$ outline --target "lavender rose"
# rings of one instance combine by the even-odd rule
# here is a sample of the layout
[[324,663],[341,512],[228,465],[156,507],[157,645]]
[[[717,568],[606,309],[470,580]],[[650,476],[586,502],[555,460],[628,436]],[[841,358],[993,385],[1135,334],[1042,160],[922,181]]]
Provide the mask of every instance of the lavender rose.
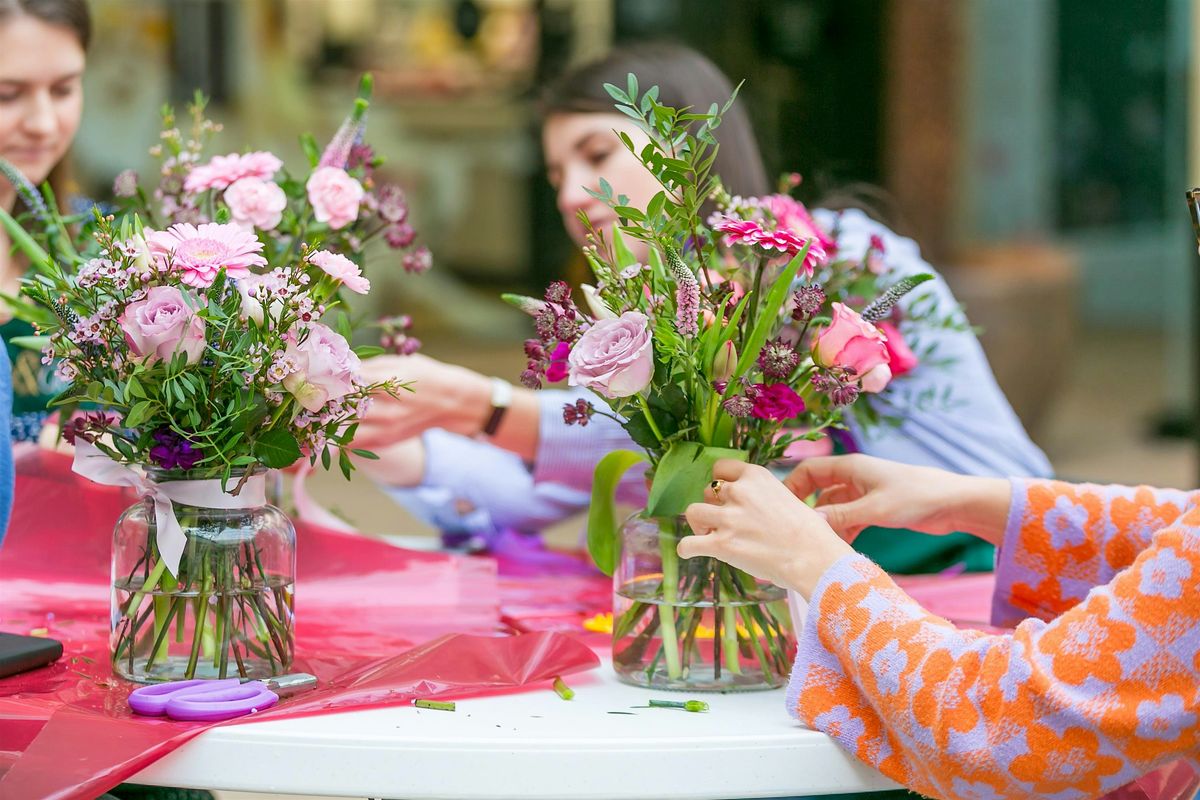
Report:
[[205,326],[203,320],[196,315],[188,298],[176,287],[159,286],[149,289],[146,297],[127,306],[118,321],[130,350],[138,357],[148,361],[159,359],[169,361],[178,352],[185,352],[188,364],[198,363],[205,348]]
[[357,388],[357,374],[361,363],[344,338],[326,326],[315,322],[310,327],[308,336],[302,341],[289,343],[284,355],[298,368],[283,380],[282,385],[309,413],[317,413],[329,402],[354,392]]
[[618,318],[598,321],[581,336],[572,349],[568,358],[568,384],[589,388],[608,398],[628,397],[637,394],[649,385],[654,371],[654,360],[649,318],[640,312],[627,311]]

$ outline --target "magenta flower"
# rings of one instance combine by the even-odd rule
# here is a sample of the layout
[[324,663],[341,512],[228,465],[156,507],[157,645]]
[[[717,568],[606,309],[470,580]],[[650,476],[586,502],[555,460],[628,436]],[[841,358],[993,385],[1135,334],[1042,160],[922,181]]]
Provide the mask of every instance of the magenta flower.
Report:
[[249,177],[269,181],[282,166],[281,160],[269,152],[258,151],[245,154],[232,154],[214,157],[208,164],[199,166],[190,171],[184,183],[184,190],[189,193],[196,193],[212,189],[224,189],[240,179]]
[[750,220],[743,220],[732,217],[725,217],[712,226],[715,232],[724,234],[724,245],[729,246],[737,244],[752,246],[758,244],[758,238],[763,232],[762,226],[757,222]]
[[234,224],[205,223],[197,227],[187,223],[179,223],[164,231],[147,232],[147,241],[151,255],[161,270],[172,270],[182,273],[181,282],[192,287],[206,288],[212,284],[221,269],[225,269],[227,276],[236,279],[249,276],[251,267],[266,265],[266,260],[260,253],[264,246],[253,233],[244,230]]
[[549,364],[545,374],[547,382],[555,383],[563,380],[568,377],[569,368],[568,363],[571,347],[567,342],[559,342],[549,357]]
[[777,421],[794,418],[805,410],[804,400],[788,385],[781,383],[774,384],[754,384],[753,408],[750,415],[756,418]]
[[353,292],[364,295],[370,291],[370,283],[362,274],[359,266],[343,255],[322,250],[318,250],[309,255],[309,261],[335,280],[341,283],[348,289]]
[[828,253],[835,249],[835,240],[817,225],[804,205],[787,194],[773,194],[761,198],[761,204],[775,220],[777,229],[789,231],[804,239],[816,239],[823,250]]

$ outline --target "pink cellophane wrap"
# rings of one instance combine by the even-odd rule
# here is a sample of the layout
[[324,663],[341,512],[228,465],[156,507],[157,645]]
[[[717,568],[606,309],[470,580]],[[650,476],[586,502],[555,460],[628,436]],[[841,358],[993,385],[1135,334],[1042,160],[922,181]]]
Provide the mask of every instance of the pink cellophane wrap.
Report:
[[[129,711],[126,698],[135,685],[114,678],[108,662],[109,564],[113,524],[137,496],[120,488],[95,485],[71,473],[69,457],[26,449],[18,460],[13,518],[0,554],[0,630],[23,634],[41,629],[64,644],[64,657],[52,666],[0,680],[0,798],[91,800],[211,726],[137,717]],[[292,669],[317,675],[319,687],[253,716],[256,720],[412,703],[417,698],[470,696],[545,685],[555,677],[597,666],[597,656],[577,638],[546,631],[506,637],[512,628],[502,622],[496,564],[490,559],[403,550],[364,537],[297,523],[296,662]],[[219,724],[242,724],[244,717]]]

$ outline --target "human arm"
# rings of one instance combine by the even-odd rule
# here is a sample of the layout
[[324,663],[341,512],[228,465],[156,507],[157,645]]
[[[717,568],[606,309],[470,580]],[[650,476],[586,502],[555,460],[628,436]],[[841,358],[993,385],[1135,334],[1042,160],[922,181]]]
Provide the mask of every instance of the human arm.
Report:
[[[788,694],[788,707],[805,725],[827,732],[855,755],[923,795],[960,798],[1098,796],[1176,758],[1196,755],[1197,727],[1195,636],[1197,578],[1200,574],[1194,530],[1173,529],[1157,535],[1151,548],[1111,582],[1050,623],[1028,618],[1011,635],[993,636],[960,630],[924,611],[863,556],[847,556],[825,574],[812,597]],[[1176,581],[1183,560],[1191,577]],[[1177,572],[1161,581],[1164,563]]]
[[[1131,565],[1050,623],[1029,618],[1009,637],[962,631],[924,611],[867,558],[836,548],[841,542],[826,522],[759,467],[719,461],[713,474],[726,482],[687,512],[696,534],[680,542],[680,556],[711,555],[798,591],[810,600],[788,696],[788,707],[807,725],[830,734],[852,753],[912,789],[934,797],[1001,797],[1096,796],[1177,757],[1194,754],[1197,743],[1197,673],[1200,572],[1200,513],[1194,510],[1157,535]],[[1013,528],[994,516],[1003,493],[974,478],[987,500],[974,502],[975,527],[993,532]],[[932,527],[959,527],[954,511],[922,517]],[[870,494],[869,490],[829,506],[842,508]],[[875,480],[876,500],[889,497]],[[901,472],[920,469],[893,464]]]

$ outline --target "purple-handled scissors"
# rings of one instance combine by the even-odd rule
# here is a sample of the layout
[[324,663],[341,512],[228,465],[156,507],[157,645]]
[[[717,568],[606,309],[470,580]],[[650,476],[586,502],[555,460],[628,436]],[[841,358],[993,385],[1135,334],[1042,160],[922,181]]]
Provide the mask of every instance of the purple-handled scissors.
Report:
[[314,686],[317,678],[304,672],[263,680],[245,681],[239,678],[212,680],[202,679],[170,682],[137,688],[129,696],[128,701],[131,709],[137,714],[147,716],[163,716],[182,721],[220,721],[264,710],[276,704],[280,698]]

